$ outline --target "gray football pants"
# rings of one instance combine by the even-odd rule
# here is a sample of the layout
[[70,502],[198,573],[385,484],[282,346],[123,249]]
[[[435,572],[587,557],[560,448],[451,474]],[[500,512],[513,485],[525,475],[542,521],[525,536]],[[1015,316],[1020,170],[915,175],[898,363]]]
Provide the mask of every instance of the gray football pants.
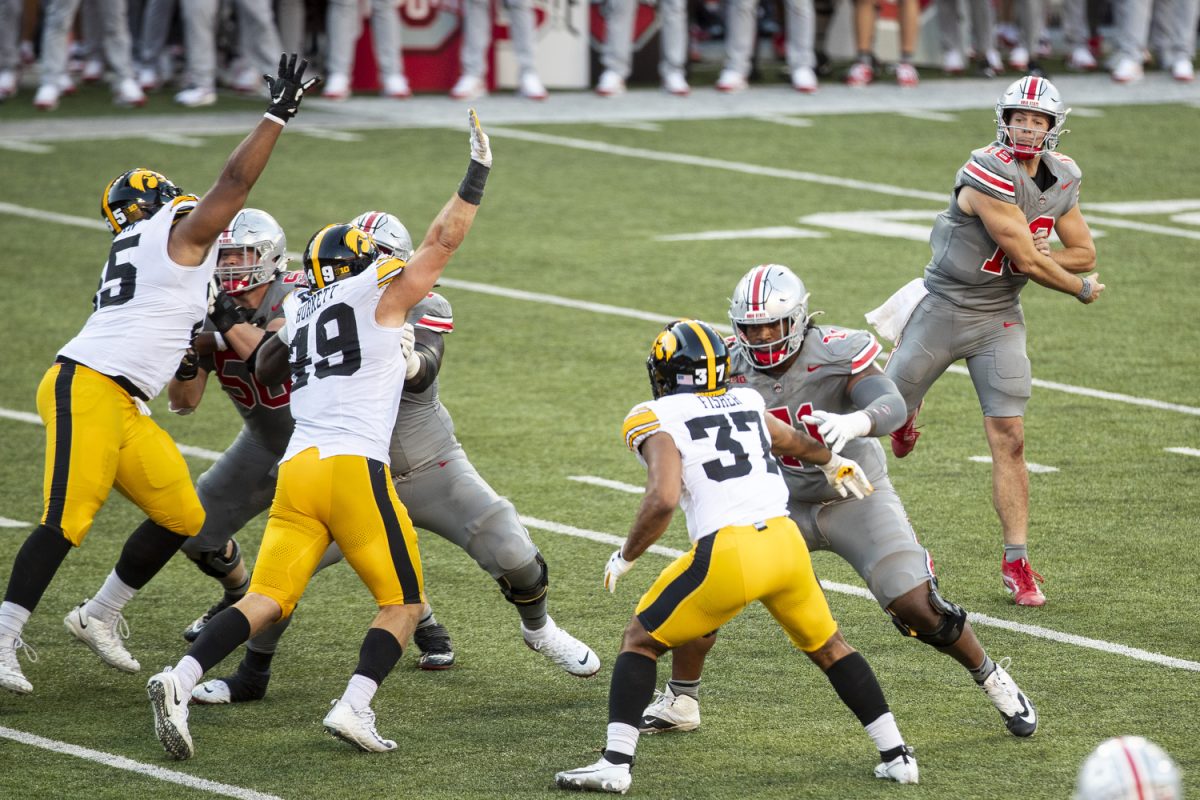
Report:
[[[995,49],[995,12],[990,0],[965,0],[969,13],[970,35],[971,46],[978,58],[983,58],[987,52]],[[940,42],[943,53],[954,51],[963,52],[963,0],[937,0],[936,11],[940,34]]]
[[20,65],[19,45],[23,4],[22,0],[0,0],[0,71],[16,69]]
[[[70,29],[82,0],[47,0],[45,11],[40,68],[40,80],[42,85],[59,85],[66,76],[68,55],[68,40]],[[131,40],[128,23],[126,0],[88,0],[100,5],[102,30],[101,42],[106,59],[114,74],[114,87],[124,79],[133,79],[134,75],[131,52]]]
[[[604,69],[614,71],[624,79],[629,77],[632,71],[634,23],[639,0],[610,0],[606,4],[606,40],[600,59]],[[660,25],[660,51],[659,74],[664,75],[671,71],[683,71],[686,66],[688,36],[686,0],[659,0],[657,6]]]
[[[199,88],[216,88],[217,55],[215,38],[220,0],[185,0],[181,5],[187,61],[187,84]],[[240,41],[254,44],[251,51],[242,53],[258,71],[273,75],[277,69],[282,47],[276,27],[270,0],[236,0],[238,9]]]
[[1016,0],[1014,4],[1015,8],[1016,20],[1020,30],[1022,44],[1028,49],[1031,60],[1037,59],[1037,46],[1045,30],[1046,20],[1046,13],[1045,0]]
[[[460,56],[462,74],[482,78],[486,70],[486,52],[491,42],[492,21],[489,0],[463,0],[463,35]],[[512,41],[520,73],[536,71],[535,60],[535,25],[534,12],[531,0],[501,0],[509,18]]]
[[[728,0],[726,14],[726,54],[724,69],[732,70],[744,77],[749,75],[756,35],[756,11],[759,0]],[[816,63],[814,50],[815,16],[812,0],[784,0],[786,23],[786,58],[789,71],[804,67],[814,68]]]
[[[352,70],[356,44],[362,29],[362,18],[358,0],[330,0],[327,16],[328,49],[327,68],[329,75],[340,74],[349,76]],[[401,27],[397,0],[371,0],[371,29],[374,53],[380,78],[403,73],[401,57]]]
[[168,38],[177,0],[147,0],[143,8],[135,50],[135,55],[140,64],[146,67],[158,69],[159,60]]
[[1152,11],[1155,19],[1160,22],[1160,32],[1163,38],[1160,55],[1168,66],[1180,59],[1192,59],[1195,51],[1197,18],[1200,8],[1199,0],[1158,0],[1152,4],[1152,0],[1124,0],[1115,4],[1114,12],[1116,53],[1118,57],[1128,57],[1140,63],[1150,38]]
[[197,560],[203,554],[223,551],[228,541],[252,519],[270,508],[275,490],[278,462],[283,450],[271,446],[244,426],[236,439],[214,464],[200,476],[196,484],[197,493],[206,513],[205,522],[197,535],[186,540],[181,549],[190,558]]

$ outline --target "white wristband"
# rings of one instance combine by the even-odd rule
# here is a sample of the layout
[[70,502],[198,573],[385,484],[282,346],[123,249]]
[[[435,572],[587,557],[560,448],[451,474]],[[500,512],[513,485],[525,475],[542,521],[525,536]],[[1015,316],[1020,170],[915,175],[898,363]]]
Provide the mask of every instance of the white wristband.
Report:
[[228,349],[227,344],[222,334],[214,331],[212,334],[214,338],[214,342],[215,346],[218,351],[224,351]]

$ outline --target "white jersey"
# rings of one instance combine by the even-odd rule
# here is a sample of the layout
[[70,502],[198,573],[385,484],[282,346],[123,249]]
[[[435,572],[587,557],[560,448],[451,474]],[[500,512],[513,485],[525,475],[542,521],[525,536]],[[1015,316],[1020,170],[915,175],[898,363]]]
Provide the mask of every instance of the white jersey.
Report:
[[375,321],[375,312],[386,284],[403,270],[403,261],[385,257],[359,274],[312,292],[296,291],[283,300],[291,357],[291,407],[296,426],[281,462],[313,446],[322,458],[338,455],[358,455],[388,463],[389,443],[402,394],[406,365],[401,350],[402,329],[383,326]]
[[779,466],[770,454],[770,438],[764,418],[764,399],[756,392],[746,388],[735,388],[715,397],[690,394],[669,395],[637,406],[626,416],[623,428],[626,443],[644,465],[639,446],[651,435],[662,431],[671,436],[683,462],[681,506],[686,515],[689,537],[693,542],[726,526],[752,524],[787,514],[788,491]]
[[217,259],[217,248],[212,246],[201,265],[192,267],[176,264],[167,253],[168,238],[177,213],[189,211],[197,201],[189,196],[162,207],[156,214],[125,229],[115,237],[93,301],[95,309],[78,335],[66,344],[58,353],[100,373],[131,382],[148,400],[157,395],[170,379],[206,316],[208,287]]

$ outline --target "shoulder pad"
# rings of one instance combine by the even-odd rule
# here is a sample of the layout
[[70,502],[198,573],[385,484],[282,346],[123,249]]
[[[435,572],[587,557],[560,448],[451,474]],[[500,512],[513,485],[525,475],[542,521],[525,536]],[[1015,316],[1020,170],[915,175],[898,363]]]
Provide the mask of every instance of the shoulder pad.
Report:
[[170,206],[171,212],[173,216],[172,225],[177,223],[189,214],[196,206],[199,201],[198,197],[194,195],[181,195],[172,199]]
[[453,317],[451,305],[442,295],[430,291],[409,313],[408,318],[414,326],[424,328],[442,334],[453,332]]
[[638,452],[641,444],[646,438],[659,430],[661,423],[653,408],[648,404],[640,404],[632,409],[625,418],[622,428],[622,434],[628,448],[633,452]]
[[1081,170],[1076,162],[1069,157],[1055,151],[1050,151],[1047,155],[1051,157],[1064,168],[1074,179],[1079,180],[1082,176]]
[[873,334],[863,330],[853,329],[843,329],[830,326],[819,326],[812,329],[816,335],[806,342],[806,348],[811,342],[816,352],[809,353],[809,358],[819,363],[844,366],[850,374],[857,374],[871,365],[883,349]]
[[964,164],[957,177],[956,186],[969,186],[995,198],[1015,203],[1015,185],[1018,166],[1014,157],[1006,150],[997,145],[992,145],[988,147],[973,151],[970,159]]

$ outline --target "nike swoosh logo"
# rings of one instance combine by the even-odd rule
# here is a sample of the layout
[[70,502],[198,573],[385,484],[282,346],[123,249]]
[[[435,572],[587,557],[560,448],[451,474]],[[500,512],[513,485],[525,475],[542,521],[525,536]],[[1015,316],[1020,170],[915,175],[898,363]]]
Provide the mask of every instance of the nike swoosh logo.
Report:
[[1004,328],[1007,328],[1020,324],[1019,322],[1004,322],[1003,325]]
[[79,613],[79,624],[82,629],[87,629],[88,625],[83,615]]
[[581,659],[576,662],[582,666],[587,664],[589,657],[590,653],[585,653]]
[[823,365],[817,364],[819,365],[810,365],[807,367],[807,371],[811,373],[820,368]]
[[1064,190],[1068,189],[1073,183],[1075,181],[1066,181],[1068,182],[1062,184],[1060,188]]
[[1020,697],[1022,707],[1022,711],[1017,716],[1026,723],[1033,723],[1033,715],[1024,697]]

